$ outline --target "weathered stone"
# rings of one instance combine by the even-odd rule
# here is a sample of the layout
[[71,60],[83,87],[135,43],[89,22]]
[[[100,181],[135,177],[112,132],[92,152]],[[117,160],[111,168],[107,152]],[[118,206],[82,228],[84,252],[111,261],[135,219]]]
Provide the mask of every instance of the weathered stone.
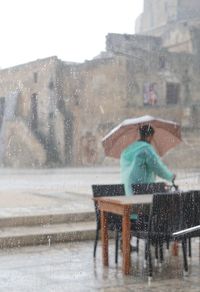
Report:
[[45,164],[46,160],[46,154],[44,149],[42,145],[38,141],[31,131],[27,127],[23,121],[18,119],[13,122],[7,123],[6,128],[6,136],[5,140],[6,146],[4,161],[5,165],[15,167],[25,166],[39,167]]
[[[12,145],[12,149],[3,154],[5,165],[22,167],[23,166],[86,166],[117,163],[105,158],[101,142],[104,135],[125,118],[136,117],[147,114],[169,119],[178,122],[182,125],[183,138],[188,140],[192,143],[190,148],[175,152],[174,163],[179,164],[187,150],[194,157],[195,165],[199,167],[196,148],[192,146],[198,144],[198,133],[200,126],[199,114],[200,68],[200,18],[199,1],[171,1],[152,0],[144,2],[144,12],[141,17],[140,26],[136,31],[142,35],[108,34],[106,38],[106,50],[92,60],[81,63],[68,63],[60,60],[56,57],[47,58],[11,68],[0,70],[0,127],[4,120],[4,107],[8,101],[9,93],[18,90],[20,91],[15,109],[14,124],[17,117],[22,120],[28,134],[23,140],[22,135],[26,131],[13,135],[11,141],[15,141]],[[185,160],[184,166],[193,167],[193,160]],[[12,159],[6,154],[10,151]],[[9,150],[8,140],[5,147]],[[1,135],[4,141],[6,135]]]

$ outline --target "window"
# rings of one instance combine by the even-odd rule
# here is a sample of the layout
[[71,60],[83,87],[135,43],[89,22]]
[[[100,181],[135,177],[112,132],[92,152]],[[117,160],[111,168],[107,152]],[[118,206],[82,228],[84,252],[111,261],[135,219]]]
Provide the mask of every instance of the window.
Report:
[[38,73],[36,72],[35,71],[33,75],[34,83],[37,83],[38,79]]
[[167,83],[166,94],[166,103],[169,104],[177,104],[179,99],[180,88],[180,84],[176,83]]
[[54,85],[53,81],[50,81],[48,85],[48,87],[51,91],[52,90],[54,89]]
[[164,69],[165,67],[165,57],[164,56],[160,56],[159,59],[159,69]]

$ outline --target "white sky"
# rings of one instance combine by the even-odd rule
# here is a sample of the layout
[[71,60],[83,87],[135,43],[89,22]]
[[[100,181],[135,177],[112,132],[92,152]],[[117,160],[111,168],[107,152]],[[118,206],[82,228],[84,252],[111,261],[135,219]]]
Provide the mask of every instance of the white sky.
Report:
[[1,43],[0,50],[0,68],[4,68],[56,55],[64,61],[69,61],[82,62],[93,58],[105,49],[106,34],[110,33],[121,33],[134,34],[135,18],[142,12],[143,4],[143,0],[0,0],[0,39]]

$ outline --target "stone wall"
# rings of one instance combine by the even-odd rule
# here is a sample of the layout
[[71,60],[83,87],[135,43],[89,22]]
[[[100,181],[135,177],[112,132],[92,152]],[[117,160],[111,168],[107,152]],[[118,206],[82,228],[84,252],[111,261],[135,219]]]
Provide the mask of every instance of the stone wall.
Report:
[[111,34],[111,33],[107,35],[106,40],[106,49],[108,52],[110,51],[116,54],[121,53],[122,53],[133,56],[133,52],[135,56],[135,50],[140,50],[150,52],[158,51],[161,49],[162,39],[158,37],[159,38],[148,36],[139,35],[121,34]]
[[165,26],[168,23],[177,20],[177,18],[178,0],[144,0],[144,10],[139,19],[138,18],[138,22],[136,25],[136,33],[139,34],[145,34],[157,28]]
[[[59,136],[56,130],[57,125],[59,122],[61,131],[62,131],[63,120],[58,113],[58,108],[57,104],[59,99],[59,84],[57,75],[60,61],[55,57],[39,60],[22,65],[6,69],[0,71],[0,95],[1,99],[5,99],[5,104],[7,104],[9,94],[17,90],[20,92],[17,104],[16,111],[17,116],[22,120],[27,132],[28,132],[35,137],[35,143],[40,143],[47,153],[42,161],[41,165],[58,160],[63,161],[63,150],[57,150],[60,146],[60,139],[56,137]],[[29,161],[29,157],[25,158]]]
[[188,22],[200,19],[200,4],[199,0],[189,0],[191,1],[185,0],[144,0],[144,10],[142,14],[141,14],[136,22],[136,34],[146,34],[151,31],[161,28],[172,23],[174,24],[180,22]]
[[[118,121],[120,116],[120,109],[123,108],[126,100],[126,69],[124,57],[117,57],[116,59],[103,59],[85,62],[84,64],[71,68],[71,74],[69,68],[66,68],[65,74],[64,89],[65,103],[72,113],[74,117],[73,122],[74,133],[73,136],[73,157],[75,165],[86,165],[98,163],[100,162],[102,158],[98,151],[99,141],[104,134],[114,121]],[[108,123],[108,116],[110,121]]]
[[161,37],[163,44],[162,44],[168,51],[175,52],[181,52],[194,53],[199,52],[200,45],[198,42],[199,37],[200,17],[200,2],[197,0],[188,1],[186,0],[161,0],[145,0],[144,3],[144,11],[141,15],[136,22],[136,30],[137,34],[143,34],[145,35]]
[[197,18],[198,20],[200,17],[200,1],[198,0],[189,0],[191,1],[185,0],[178,0],[177,13],[177,20],[188,20],[192,19],[193,20]]
[[40,167],[45,165],[46,159],[46,152],[43,146],[29,130],[22,120],[18,118],[14,121],[7,123],[6,128],[6,134],[4,138],[5,148],[5,152],[2,166],[3,165],[16,168],[23,167]]
[[171,28],[167,30],[166,31],[162,36],[163,42],[163,47],[165,47],[168,51],[172,52],[176,52],[178,53],[180,52],[193,53],[194,48],[193,45],[193,39],[191,33],[190,27],[185,23],[181,23],[176,25],[175,25]]
[[55,58],[48,58],[50,59],[45,59],[6,69],[0,71],[0,92],[1,96],[5,97],[11,92],[17,89],[19,89],[21,93],[20,96],[20,100],[18,110],[21,116],[25,119],[30,126],[31,123],[31,96],[36,93],[37,97],[37,107],[38,119],[39,123],[38,126],[40,130],[46,133],[48,130],[48,116],[49,108],[52,106],[51,103],[49,84],[54,78],[54,74]]
[[[12,160],[5,159],[7,165],[12,166],[23,166],[22,153],[24,148],[24,159],[28,165],[53,166],[87,166],[108,163],[103,151],[101,140],[112,128],[127,118],[132,118],[147,114],[179,122],[183,127],[184,135],[189,135],[189,128],[191,132],[190,140],[194,145],[198,145],[196,136],[200,126],[198,105],[200,88],[199,78],[200,74],[200,62],[198,53],[192,54],[177,51],[173,52],[162,46],[161,38],[149,36],[111,34],[107,35],[107,50],[96,58],[81,64],[64,62],[55,57],[40,60],[0,71],[0,98],[7,97],[9,93],[18,88],[20,92],[16,110],[16,118],[21,120],[23,127],[22,133],[26,133],[26,138],[20,145],[18,135],[14,138],[23,150],[18,152],[17,156],[12,155]],[[166,39],[168,44],[176,41],[176,34],[169,33]],[[197,53],[199,45],[197,41],[192,43]],[[191,32],[196,35],[200,32],[195,28]],[[13,149],[14,142],[9,153],[14,153]],[[33,157],[29,154],[37,150],[37,155],[33,153]],[[179,159],[177,155],[177,164]]]
[[[71,67],[65,67],[63,75],[64,77],[64,87],[63,91],[66,106],[73,114],[73,126],[74,130],[73,139],[73,160],[75,165],[92,165],[102,163],[116,163],[105,158],[101,144],[101,140],[110,130],[124,119],[148,114],[173,120],[182,124],[184,128],[194,126],[193,118],[194,114],[191,108],[192,104],[196,103],[198,99],[199,86],[198,78],[199,74],[197,65],[198,61],[194,55],[182,53],[171,53],[161,49],[159,51],[155,45],[156,51],[139,50],[140,38],[124,35],[113,34],[107,36],[107,46],[111,57],[102,58],[75,65]],[[178,103],[170,105],[166,103],[166,92],[168,83],[180,84],[180,89]],[[157,104],[144,106],[144,84],[154,84],[154,88],[158,96],[158,100]],[[131,41],[133,38],[133,45],[131,48]],[[145,38],[148,44],[149,38]],[[155,37],[155,43],[159,40]]]
[[[136,117],[147,114],[161,117],[181,123],[185,128],[193,126],[192,119],[193,113],[189,105],[188,110],[185,104],[185,89],[182,80],[182,74],[186,68],[190,67],[193,60],[190,55],[182,54],[182,56],[165,53],[167,64],[170,74],[166,74],[165,69],[162,74],[158,71],[159,62],[159,55],[153,54],[146,59],[145,66],[139,66],[137,59],[127,57],[122,55],[113,57],[109,60],[95,60],[73,68],[73,75],[65,73],[66,78],[65,83],[65,96],[70,87],[79,90],[79,94],[74,94],[72,89],[71,98],[66,98],[66,103],[73,113],[74,117],[74,145],[73,149],[74,157],[74,163],[77,165],[92,165],[102,163],[116,163],[105,158],[102,147],[101,140],[110,130],[124,119]],[[143,91],[143,87],[145,82],[157,83],[156,89],[159,96],[159,103],[153,106],[151,105],[144,106]],[[181,86],[180,100],[177,105],[166,105],[166,82],[179,82]]]

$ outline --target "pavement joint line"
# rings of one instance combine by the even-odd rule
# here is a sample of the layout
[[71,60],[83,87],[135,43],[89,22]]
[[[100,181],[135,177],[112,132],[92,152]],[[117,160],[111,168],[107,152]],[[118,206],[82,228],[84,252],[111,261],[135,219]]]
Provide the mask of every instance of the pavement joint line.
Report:
[[0,218],[0,228],[4,228],[19,227],[30,226],[28,227],[35,226],[40,226],[44,224],[51,224],[51,225],[67,223],[71,224],[74,223],[88,222],[92,220],[95,221],[95,212],[91,212],[87,211],[89,212],[85,212],[73,213],[74,212],[66,213],[56,213],[28,215],[19,216],[5,217]]
[[[91,194],[87,193],[74,192],[70,191],[65,191],[63,192],[59,192],[59,194],[63,194],[74,195],[82,197],[82,196],[87,197],[85,196],[90,197],[91,197]],[[41,193],[35,193],[31,192],[30,194],[43,197],[46,198],[44,197],[53,198],[66,200],[63,198],[59,198],[58,196],[54,195],[47,194]],[[68,199],[67,197],[66,199]]]

